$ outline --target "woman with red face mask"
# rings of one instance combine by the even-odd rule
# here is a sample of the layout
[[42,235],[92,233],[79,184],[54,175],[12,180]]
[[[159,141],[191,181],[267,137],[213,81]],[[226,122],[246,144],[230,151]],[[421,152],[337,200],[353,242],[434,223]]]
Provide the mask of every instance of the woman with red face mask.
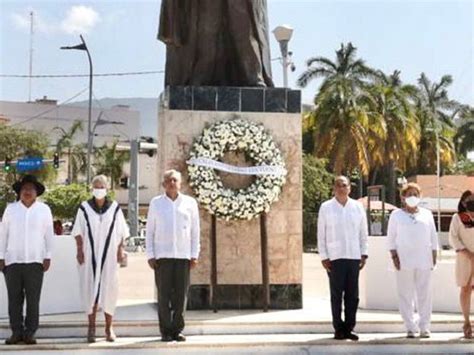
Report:
[[456,279],[457,285],[461,288],[460,293],[460,303],[464,318],[463,332],[465,338],[472,338],[472,327],[470,321],[470,307],[472,290],[474,286],[474,191],[468,190],[462,194],[458,207],[458,213],[454,214],[451,221],[449,233],[450,244],[456,251]]

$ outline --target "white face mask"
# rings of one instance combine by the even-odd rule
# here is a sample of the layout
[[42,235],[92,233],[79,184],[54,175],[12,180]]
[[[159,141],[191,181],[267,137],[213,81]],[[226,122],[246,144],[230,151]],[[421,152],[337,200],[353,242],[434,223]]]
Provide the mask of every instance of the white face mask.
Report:
[[413,208],[417,207],[420,202],[420,198],[419,198],[415,196],[411,196],[407,198],[406,197],[405,201],[407,205],[408,206],[412,208]]
[[107,193],[107,189],[96,189],[94,188],[92,192],[93,196],[97,199],[100,200],[106,197]]

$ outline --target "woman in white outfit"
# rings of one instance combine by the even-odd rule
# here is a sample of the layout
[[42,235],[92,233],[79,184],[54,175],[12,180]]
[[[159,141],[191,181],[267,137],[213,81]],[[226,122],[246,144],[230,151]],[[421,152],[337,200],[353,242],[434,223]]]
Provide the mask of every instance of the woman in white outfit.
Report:
[[92,180],[93,198],[82,203],[79,207],[71,235],[75,236],[77,247],[77,260],[79,264],[80,278],[80,284],[84,309],[88,315],[89,324],[87,338],[89,343],[95,342],[95,324],[97,308],[104,310],[106,325],[105,329],[106,335],[106,340],[112,342],[116,339],[112,327],[112,321],[118,297],[118,276],[119,264],[123,259],[124,255],[123,248],[123,240],[129,236],[129,230],[120,206],[116,201],[111,201],[107,196],[107,178],[103,175],[99,175]]
[[[432,291],[431,287],[432,271],[436,263],[438,240],[433,216],[430,210],[418,206],[420,201],[421,189],[416,183],[409,183],[401,189],[401,197],[403,208],[393,211],[390,216],[387,237],[388,245],[396,272],[396,276],[399,302],[399,309],[406,328],[408,338],[414,338],[416,333],[420,331],[420,338],[430,338],[430,324],[432,308]],[[419,317],[418,322],[415,316],[415,307]]]
[[474,285],[474,191],[467,190],[462,195],[458,207],[458,213],[454,214],[451,221],[449,233],[450,243],[456,252],[456,268],[455,270],[456,282],[460,289],[460,302],[464,320],[463,329],[464,337],[468,339],[472,339],[472,327],[470,321],[471,299],[472,292]]

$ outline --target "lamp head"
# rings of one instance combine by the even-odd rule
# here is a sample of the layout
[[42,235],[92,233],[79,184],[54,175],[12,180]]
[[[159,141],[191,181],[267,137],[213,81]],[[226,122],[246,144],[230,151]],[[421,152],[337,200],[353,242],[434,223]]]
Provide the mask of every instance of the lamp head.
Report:
[[293,28],[287,25],[281,25],[279,26],[278,26],[272,31],[275,37],[278,42],[284,41],[288,42],[291,38],[293,33]]

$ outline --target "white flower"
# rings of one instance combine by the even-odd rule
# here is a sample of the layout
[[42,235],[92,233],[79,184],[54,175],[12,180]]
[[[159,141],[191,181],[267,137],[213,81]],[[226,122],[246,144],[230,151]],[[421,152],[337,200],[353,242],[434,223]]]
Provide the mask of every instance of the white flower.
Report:
[[[257,176],[255,183],[244,189],[232,190],[224,187],[220,179],[210,167],[188,165],[189,183],[203,207],[219,218],[227,220],[234,219],[240,219],[249,220],[257,216],[264,211],[268,211],[272,202],[278,199],[282,187],[286,180],[284,176]],[[239,118],[238,120],[218,122],[204,129],[202,134],[191,147],[190,158],[210,158],[218,160],[224,156],[225,152],[238,149],[242,151],[257,165],[267,164],[284,168],[284,163],[281,154],[274,144],[270,135],[266,133],[262,125],[253,123]]]

